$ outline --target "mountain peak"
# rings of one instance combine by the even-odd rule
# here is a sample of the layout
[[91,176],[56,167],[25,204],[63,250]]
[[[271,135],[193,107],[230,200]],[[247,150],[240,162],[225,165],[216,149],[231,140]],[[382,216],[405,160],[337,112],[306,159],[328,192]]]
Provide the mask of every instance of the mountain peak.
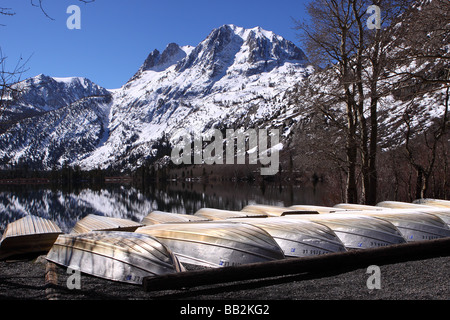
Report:
[[249,70],[245,75],[251,75],[258,72],[264,71],[269,71],[275,67],[283,64],[287,61],[294,61],[297,63],[307,63],[306,55],[296,45],[271,31],[265,30],[259,26],[249,29],[230,24],[225,24],[211,31],[207,38],[198,45],[194,50],[191,55],[182,61],[177,66],[177,71],[181,72],[196,65],[198,66],[211,77],[215,77],[226,72],[227,68],[234,64],[248,64],[245,68]]
[[156,49],[149,54],[141,68],[142,71],[146,71],[152,69],[158,62],[160,56],[160,52]]
[[182,50],[178,44],[174,43],[169,43],[163,53],[162,53],[158,62],[158,66],[163,69],[165,69],[176,63],[185,57],[186,57],[186,52]]
[[165,70],[171,66],[177,63],[187,56],[193,48],[190,46],[185,46],[181,47],[175,43],[169,43],[165,49],[162,53],[156,49],[151,52],[146,59],[143,64],[138,71],[128,82],[129,82],[135,79],[145,71],[153,71],[160,72]]

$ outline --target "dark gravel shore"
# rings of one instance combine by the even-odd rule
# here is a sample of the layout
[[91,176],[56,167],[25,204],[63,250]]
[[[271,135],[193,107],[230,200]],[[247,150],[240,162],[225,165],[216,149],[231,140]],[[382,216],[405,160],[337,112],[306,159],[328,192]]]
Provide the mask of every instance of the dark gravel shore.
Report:
[[69,276],[64,268],[56,267],[56,284],[50,285],[46,276],[47,262],[43,255],[36,259],[26,260],[4,261],[0,262],[0,299],[19,300],[143,300],[178,299],[189,300],[373,300],[450,300],[450,257],[438,257],[429,259],[391,264],[380,266],[381,272],[381,289],[368,289],[366,283],[370,276],[365,268],[330,276],[291,275],[264,279],[244,281],[198,287],[182,290],[169,290],[149,292],[145,292],[141,286],[127,285],[81,274],[81,288],[69,290],[67,284]]

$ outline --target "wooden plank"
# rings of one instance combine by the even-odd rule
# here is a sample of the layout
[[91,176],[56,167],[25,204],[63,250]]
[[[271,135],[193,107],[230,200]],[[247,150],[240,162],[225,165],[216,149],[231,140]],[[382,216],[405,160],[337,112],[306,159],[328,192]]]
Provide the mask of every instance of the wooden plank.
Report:
[[149,278],[144,278],[143,287],[145,291],[151,291],[177,289],[231,282],[251,280],[306,273],[317,274],[336,274],[370,266],[388,264],[450,255],[450,237],[441,239],[407,243],[372,249],[354,250],[342,253],[334,253],[318,256],[287,259],[247,265],[222,268],[201,270],[160,276]]
[[57,267],[55,263],[49,261],[48,260],[46,264],[45,283],[45,290],[46,298],[49,300],[59,300],[58,285],[58,280]]

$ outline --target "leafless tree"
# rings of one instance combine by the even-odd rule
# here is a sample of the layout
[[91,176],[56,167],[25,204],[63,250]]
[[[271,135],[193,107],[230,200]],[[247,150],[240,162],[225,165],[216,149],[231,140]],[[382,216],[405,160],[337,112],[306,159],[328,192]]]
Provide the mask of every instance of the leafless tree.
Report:
[[[421,0],[416,2],[402,15],[401,19],[394,29],[393,36],[394,38],[393,45],[396,49],[391,58],[392,62],[390,72],[399,84],[409,86],[412,82],[424,84],[419,89],[428,91],[431,87],[440,89],[438,85],[450,86],[450,80],[448,77],[448,71],[450,67],[450,2],[446,0]],[[408,68],[398,68],[399,65],[406,66]]]
[[[403,97],[411,100],[404,111],[403,118],[405,126],[404,134],[405,140],[404,146],[407,158],[416,173],[415,192],[415,198],[423,198],[428,196],[429,192],[430,180],[435,169],[438,150],[448,130],[449,121],[450,59],[450,2],[446,0],[434,0],[432,1],[418,1],[405,12],[400,23],[395,26],[394,33],[396,52],[391,56],[390,75],[396,82],[395,88]],[[435,113],[440,112],[433,123],[423,115],[422,110],[416,110],[419,103],[426,96],[432,95],[436,96]],[[444,152],[448,145],[448,140],[443,146]],[[446,177],[442,177],[445,181]]]
[[[308,3],[307,10],[311,20],[310,24],[299,22],[296,23],[296,29],[301,31],[302,40],[305,43],[309,58],[319,66],[326,67],[337,76],[339,85],[330,94],[341,97],[337,100],[343,101],[346,107],[346,124],[345,126],[346,138],[345,152],[346,156],[346,173],[347,177],[346,190],[346,201],[352,203],[357,203],[357,198],[356,171],[357,167],[356,118],[354,87],[351,80],[351,59],[354,54],[354,47],[351,46],[355,25],[352,15],[351,1],[320,0]],[[329,109],[330,105],[322,104],[321,109],[323,111]]]
[[[430,181],[433,172],[435,168],[436,160],[438,156],[438,148],[447,131],[449,118],[448,116],[449,108],[449,95],[450,87],[446,87],[443,101],[443,112],[442,117],[436,119],[435,123],[426,125],[422,124],[419,120],[417,125],[412,124],[414,117],[418,117],[416,112],[412,111],[411,103],[409,107],[405,109],[403,118],[406,125],[405,136],[405,147],[407,158],[409,162],[416,172],[417,177],[415,184],[415,198],[419,199],[428,197]],[[443,179],[446,180],[444,175]]]
[[[345,106],[346,157],[347,193],[346,202],[358,202],[357,180],[358,176],[357,168],[361,166],[361,201],[370,204],[375,204],[377,200],[377,183],[378,177],[376,164],[378,149],[378,106],[380,97],[388,90],[380,84],[380,80],[385,76],[387,51],[393,46],[390,37],[389,27],[395,19],[408,5],[412,1],[406,0],[380,0],[376,1],[354,0],[322,0],[311,2],[307,8],[312,22],[308,24],[296,21],[296,28],[301,31],[301,38],[305,44],[309,55],[316,64],[326,67],[328,71],[334,72],[337,78],[337,85],[333,91],[329,90],[326,94],[335,96],[340,95],[341,101]],[[369,16],[366,11],[369,6],[375,4],[381,8],[381,20],[382,30],[369,30],[366,26],[366,21]],[[329,117],[328,107],[323,105],[318,109]]]
[[[12,69],[7,69],[7,57],[3,55],[1,48],[0,49],[0,120],[4,125],[3,116],[8,106],[12,99],[18,96],[20,89],[16,84],[21,81],[21,77],[23,73],[27,71],[26,66],[28,60],[24,60],[21,56],[15,65]],[[4,128],[1,125],[0,130],[1,132]]]

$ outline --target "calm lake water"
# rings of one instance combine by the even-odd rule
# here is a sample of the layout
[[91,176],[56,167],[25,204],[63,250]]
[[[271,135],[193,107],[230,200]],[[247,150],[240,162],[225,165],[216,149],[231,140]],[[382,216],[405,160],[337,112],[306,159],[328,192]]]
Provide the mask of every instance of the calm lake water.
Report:
[[208,185],[198,182],[190,182],[182,183],[168,183],[164,188],[149,187],[145,190],[138,189],[130,185],[108,184],[100,188],[81,188],[69,191],[65,191],[44,186],[0,186],[0,231],[3,232],[7,224],[29,214],[51,219],[57,223],[64,232],[68,233],[78,220],[89,214],[94,214],[129,219],[140,222],[149,212],[156,210],[178,213],[194,214],[198,210],[205,207],[232,210],[240,210],[248,204],[266,204],[282,206],[290,206],[296,204],[330,205],[328,196],[323,185],[294,185],[231,183]]

